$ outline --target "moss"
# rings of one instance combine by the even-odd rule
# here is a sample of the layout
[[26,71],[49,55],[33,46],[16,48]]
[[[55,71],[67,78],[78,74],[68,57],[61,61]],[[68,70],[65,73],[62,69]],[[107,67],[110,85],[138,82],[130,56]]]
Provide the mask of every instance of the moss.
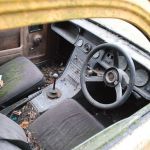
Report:
[[22,76],[20,76],[21,72],[22,74],[24,63],[23,61],[18,64],[16,61],[11,61],[13,62],[10,62],[1,67],[0,68],[0,74],[4,75],[3,76],[2,78],[4,82],[4,88],[3,86],[0,90],[0,98],[1,98],[8,94],[8,92],[12,91],[13,88],[22,80]]

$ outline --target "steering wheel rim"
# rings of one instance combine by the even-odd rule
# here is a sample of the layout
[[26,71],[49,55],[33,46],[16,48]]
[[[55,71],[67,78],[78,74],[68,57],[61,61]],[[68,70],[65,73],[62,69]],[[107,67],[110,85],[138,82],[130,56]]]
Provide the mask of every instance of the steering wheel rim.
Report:
[[[107,43],[96,46],[90,53],[89,53],[82,67],[81,72],[80,80],[81,86],[82,91],[87,100],[93,105],[101,109],[110,109],[115,108],[121,105],[128,99],[132,92],[134,86],[135,80],[135,67],[132,59],[130,55],[124,50],[120,47],[116,45],[108,43]],[[89,61],[95,53],[103,49],[104,50],[110,48],[108,49],[113,48],[111,49],[116,50],[121,53],[123,54],[123,55],[126,59],[128,66],[129,70],[130,68],[129,80],[130,80],[126,90],[124,94],[122,95],[120,99],[112,103],[106,104],[101,103],[95,100],[89,93],[86,86],[85,76],[85,72],[87,68],[88,63]],[[117,87],[116,90],[119,86],[120,89],[119,85],[118,87],[116,86]],[[116,94],[117,96],[117,91]],[[119,70],[118,71],[119,73]]]

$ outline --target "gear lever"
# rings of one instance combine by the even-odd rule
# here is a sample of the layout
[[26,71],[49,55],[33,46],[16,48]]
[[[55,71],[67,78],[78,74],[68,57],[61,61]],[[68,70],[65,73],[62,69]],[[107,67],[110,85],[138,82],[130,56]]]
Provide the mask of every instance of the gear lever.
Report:
[[58,77],[58,74],[56,73],[54,73],[52,77],[53,77],[54,81],[53,86],[53,91],[57,92],[56,91],[56,86],[55,88],[56,84],[56,81]]
[[52,87],[50,87],[47,93],[47,96],[52,99],[59,98],[61,95],[61,93],[59,89],[57,88],[56,87],[56,82],[58,78],[59,77],[57,73],[54,73],[52,76],[54,80]]

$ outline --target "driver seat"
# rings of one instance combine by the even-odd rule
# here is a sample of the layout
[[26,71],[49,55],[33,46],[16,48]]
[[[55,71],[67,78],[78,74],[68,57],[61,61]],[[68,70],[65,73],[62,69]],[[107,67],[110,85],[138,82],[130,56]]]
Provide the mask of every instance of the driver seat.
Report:
[[[63,100],[62,102],[51,108],[34,121],[29,128],[31,132],[40,144],[43,149],[48,150],[70,150],[95,134],[101,131],[104,127],[93,117],[79,104],[74,100],[72,99],[66,99],[68,100]],[[5,139],[7,138],[17,140],[21,140],[25,142],[27,141],[22,128],[20,127],[14,122],[3,115],[0,115],[1,124],[0,125],[0,129],[1,137],[2,135]],[[5,150],[12,150],[17,149],[15,145],[13,145],[10,143],[0,139],[0,147],[2,147],[3,146]]]

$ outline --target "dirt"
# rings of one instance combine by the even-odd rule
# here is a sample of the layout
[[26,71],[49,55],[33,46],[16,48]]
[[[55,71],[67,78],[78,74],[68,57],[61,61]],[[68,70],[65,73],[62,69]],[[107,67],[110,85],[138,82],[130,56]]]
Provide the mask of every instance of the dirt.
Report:
[[21,118],[19,122],[19,124],[24,130],[26,134],[27,138],[28,141],[32,149],[33,148],[35,150],[41,150],[40,146],[37,141],[32,135],[30,131],[28,129],[29,126],[39,115],[36,111],[32,106],[30,103],[27,103],[24,107],[23,106],[21,110],[22,114],[20,117],[21,117]]
[[36,111],[30,103],[28,103],[19,109],[15,110],[11,113],[10,118],[21,126],[24,130],[27,137],[27,140],[31,148],[31,149],[38,150],[42,150],[37,141],[32,135],[30,131],[28,129],[29,125],[39,116],[38,112]]

